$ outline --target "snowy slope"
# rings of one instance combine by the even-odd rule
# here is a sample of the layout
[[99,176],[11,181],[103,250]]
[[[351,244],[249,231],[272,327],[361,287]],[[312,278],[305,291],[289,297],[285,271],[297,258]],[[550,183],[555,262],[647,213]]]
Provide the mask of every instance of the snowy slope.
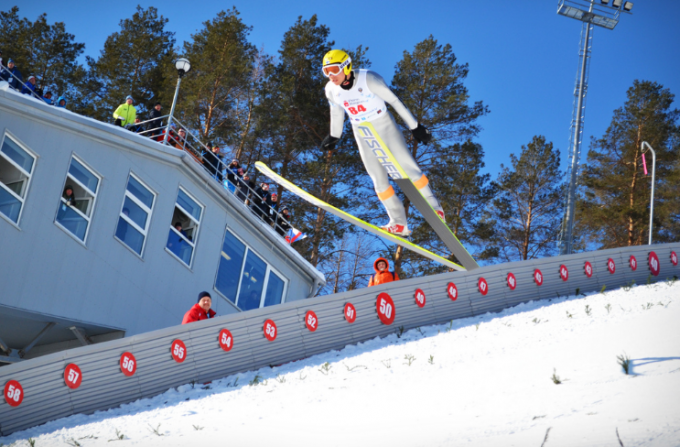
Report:
[[[430,326],[345,348],[289,364],[230,377],[205,385],[185,385],[152,399],[145,399],[108,411],[62,419],[0,439],[0,445],[27,445],[28,438],[34,438],[38,447],[60,445],[111,446],[117,430],[125,436],[120,445],[155,446],[244,446],[381,445],[400,446],[466,445],[483,446],[680,446],[680,283],[664,282],[630,289],[524,304],[500,313],[454,321],[451,325]],[[625,353],[631,360],[631,375],[625,375],[616,357]],[[560,385],[552,382],[553,373],[563,381]],[[259,385],[248,386],[257,377],[263,381]]]

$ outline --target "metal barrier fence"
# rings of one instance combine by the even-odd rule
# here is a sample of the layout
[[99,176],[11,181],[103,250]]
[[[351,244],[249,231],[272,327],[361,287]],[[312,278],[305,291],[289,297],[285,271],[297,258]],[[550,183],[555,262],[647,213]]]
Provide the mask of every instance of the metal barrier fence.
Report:
[[237,373],[292,361],[405,329],[498,311],[522,302],[617,288],[632,282],[642,284],[679,276],[678,255],[680,243],[629,247],[489,266],[470,271],[448,273],[399,281],[344,293],[307,299],[174,327],[52,354],[0,368],[0,384],[5,392],[0,402],[0,434],[4,435],[76,413],[90,413],[161,393],[173,387],[194,381],[205,382]]

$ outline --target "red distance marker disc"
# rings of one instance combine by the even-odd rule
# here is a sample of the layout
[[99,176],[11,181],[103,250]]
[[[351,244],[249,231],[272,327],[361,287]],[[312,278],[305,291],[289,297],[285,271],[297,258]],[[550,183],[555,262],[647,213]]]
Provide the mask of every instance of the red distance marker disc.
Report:
[[507,278],[507,284],[508,286],[511,290],[515,290],[517,284],[515,275],[512,273],[508,273]]
[[312,332],[316,331],[318,327],[318,319],[316,315],[313,311],[310,310],[306,313],[305,318],[305,324],[308,330]]
[[9,380],[6,384],[4,388],[4,396],[5,400],[10,406],[14,407],[18,407],[22,403],[24,396],[24,391],[20,383],[14,380]]
[[344,308],[344,317],[349,324],[353,323],[356,319],[356,310],[352,303],[346,303],[345,307]]
[[614,274],[616,270],[616,268],[614,260],[611,258],[609,258],[607,262],[607,267],[610,274]]
[[426,297],[424,292],[420,289],[416,289],[415,294],[415,302],[418,307],[422,308],[425,306],[426,302]]
[[449,297],[452,301],[456,301],[458,297],[458,291],[456,285],[452,282],[451,282],[447,284],[447,293]]
[[383,324],[388,325],[392,324],[394,321],[396,313],[395,305],[392,299],[388,294],[383,292],[384,293],[379,294],[376,301],[376,308],[379,318]]
[[535,269],[533,275],[535,283],[539,286],[541,286],[543,283],[543,277],[542,273],[539,269]]
[[172,357],[176,362],[180,363],[184,362],[187,356],[187,350],[185,345],[182,340],[177,339],[172,342],[170,350]]
[[559,271],[561,279],[564,281],[567,281],[569,276],[568,268],[566,266],[562,265],[560,265]]
[[590,262],[586,261],[584,265],[584,271],[586,275],[588,278],[592,277],[593,271],[592,266]]
[[489,287],[487,281],[482,277],[480,277],[478,281],[478,289],[480,293],[484,296],[488,293]]
[[232,335],[230,331],[226,329],[222,329],[219,334],[219,339],[218,339],[220,347],[226,352],[228,352],[232,349],[234,344],[234,340]]
[[654,253],[653,251],[649,253],[649,258],[648,262],[649,264],[649,268],[651,272],[654,276],[658,276],[660,272],[660,262],[658,257],[655,252]]
[[637,268],[637,261],[635,257],[636,256],[631,255],[629,259],[629,263],[631,270],[635,271]]
[[671,251],[670,257],[671,259],[671,263],[674,265],[672,266],[677,266],[678,264],[678,256],[675,251]]
[[137,366],[136,358],[132,354],[128,352],[124,352],[120,358],[120,367],[123,374],[129,377],[133,376],[136,372]]
[[263,329],[265,337],[270,341],[274,341],[276,338],[278,334],[276,325],[271,319],[267,319],[264,324]]
[[67,365],[64,371],[64,379],[66,386],[72,389],[77,389],[81,385],[82,381],[82,373],[79,367],[75,364],[71,363],[72,364]]

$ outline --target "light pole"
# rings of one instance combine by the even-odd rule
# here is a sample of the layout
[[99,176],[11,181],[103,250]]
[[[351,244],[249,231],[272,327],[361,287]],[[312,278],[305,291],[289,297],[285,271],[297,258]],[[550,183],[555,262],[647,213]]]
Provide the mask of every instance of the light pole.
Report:
[[633,6],[632,2],[620,0],[600,0],[600,4],[596,4],[596,0],[558,0],[558,14],[578,20],[583,22],[579,55],[579,65],[574,92],[575,97],[571,123],[569,161],[568,167],[569,187],[568,192],[564,205],[564,215],[559,241],[560,254],[571,254],[573,250],[573,231],[577,182],[583,132],[590,57],[591,57],[593,26],[595,25],[612,30],[618,23],[621,12],[629,13]]
[[175,108],[179,90],[181,80],[184,75],[190,71],[191,66],[189,60],[184,58],[180,58],[175,62],[175,66],[177,70],[178,74],[178,79],[172,105],[167,124],[163,141],[163,145],[167,145],[169,135],[169,131]]
[[644,157],[644,150],[645,146],[651,151],[653,156],[652,177],[651,189],[650,206],[649,234],[648,245],[652,245],[653,215],[654,192],[655,180],[655,163],[656,159],[655,152],[649,143],[645,141],[641,143],[641,149],[645,174],[647,173],[646,167],[646,163]]

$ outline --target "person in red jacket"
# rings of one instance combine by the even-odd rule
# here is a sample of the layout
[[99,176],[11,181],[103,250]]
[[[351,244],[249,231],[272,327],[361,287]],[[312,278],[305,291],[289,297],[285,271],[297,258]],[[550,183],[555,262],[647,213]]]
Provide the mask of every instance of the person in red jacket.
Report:
[[389,263],[386,258],[379,257],[374,263],[374,269],[377,273],[371,277],[368,286],[373,286],[399,280],[398,274],[389,271]]
[[208,292],[204,291],[198,295],[198,303],[193,306],[190,310],[185,313],[182,324],[184,324],[212,318],[216,315],[215,311],[211,310],[211,305],[212,303],[211,296]]

